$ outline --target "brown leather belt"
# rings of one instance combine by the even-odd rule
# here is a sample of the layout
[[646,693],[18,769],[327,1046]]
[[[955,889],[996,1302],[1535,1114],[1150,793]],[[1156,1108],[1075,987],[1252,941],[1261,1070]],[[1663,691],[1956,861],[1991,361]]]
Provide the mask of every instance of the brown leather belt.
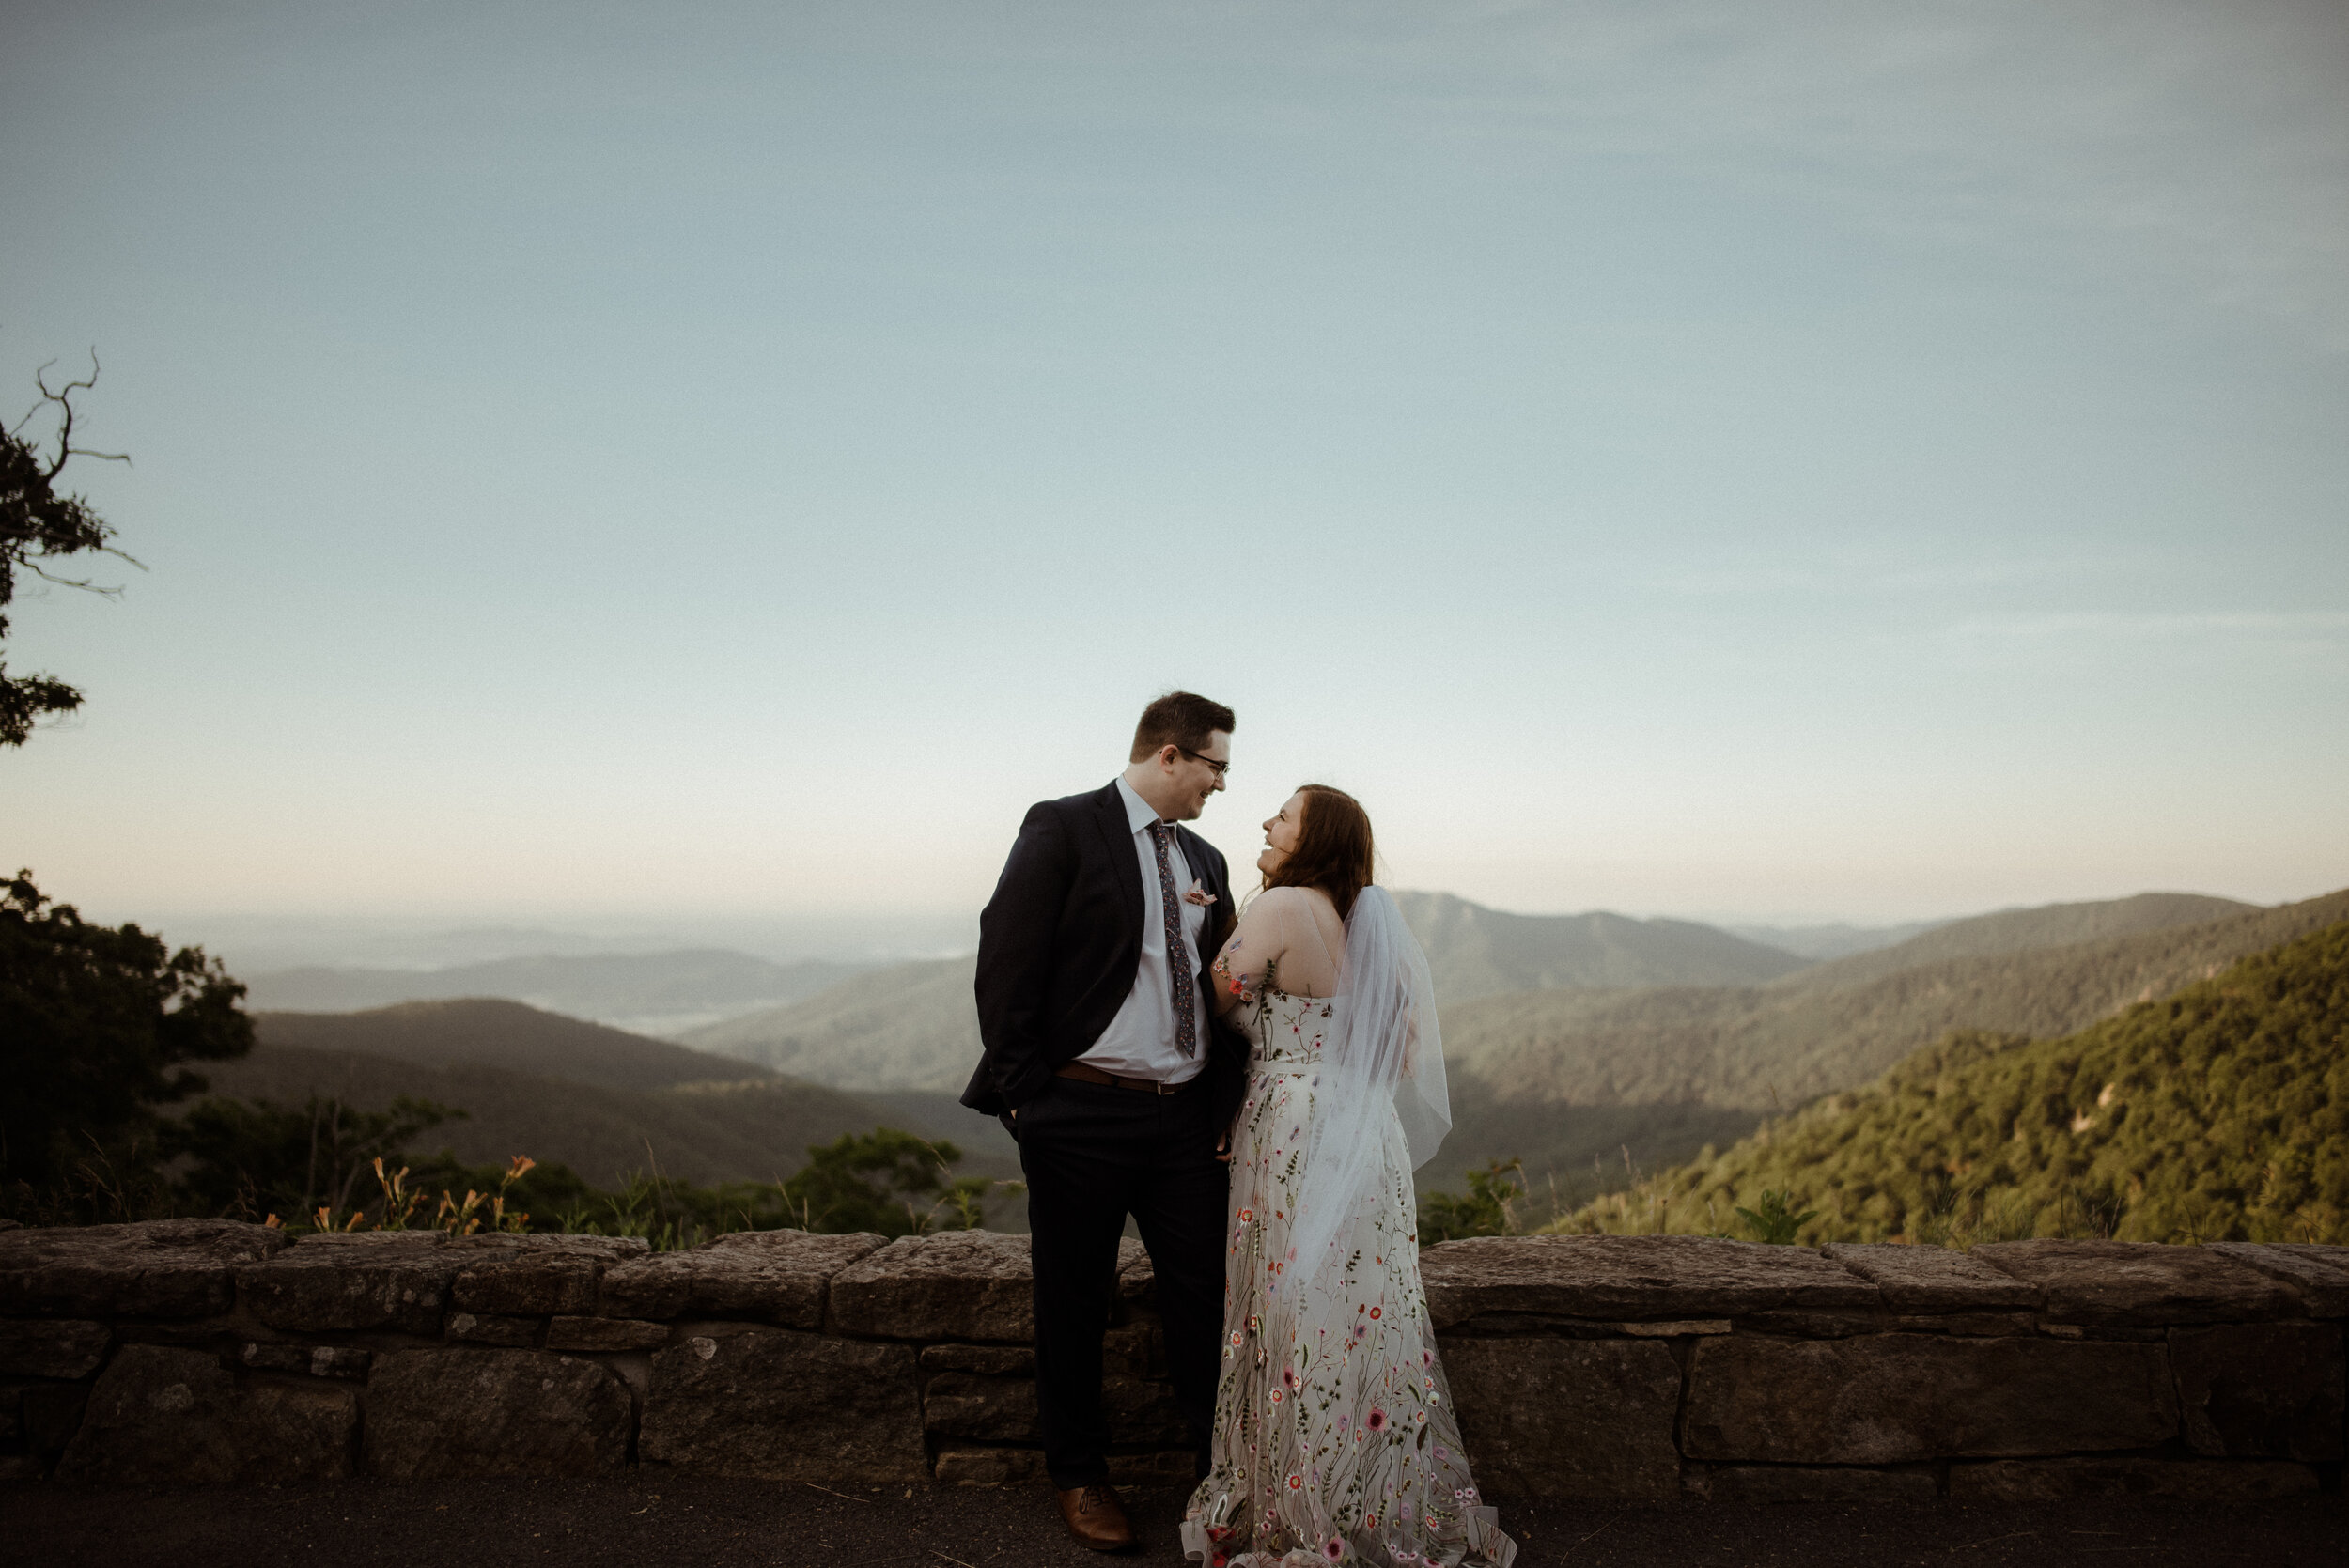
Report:
[[1161,1095],[1177,1094],[1198,1081],[1198,1074],[1179,1084],[1171,1085],[1159,1080],[1116,1075],[1082,1063],[1073,1061],[1055,1069],[1055,1075],[1081,1081]]

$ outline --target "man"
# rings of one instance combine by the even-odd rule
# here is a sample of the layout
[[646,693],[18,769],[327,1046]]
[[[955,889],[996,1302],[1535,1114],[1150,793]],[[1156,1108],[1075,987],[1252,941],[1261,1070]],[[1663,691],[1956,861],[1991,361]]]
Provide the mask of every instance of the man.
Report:
[[1019,1143],[1032,1229],[1038,1393],[1047,1467],[1068,1529],[1080,1543],[1101,1551],[1130,1546],[1135,1538],[1107,1477],[1108,1429],[1101,1411],[1101,1358],[1120,1235],[1130,1214],[1152,1258],[1170,1375],[1204,1467],[1218,1375],[1227,1179],[1219,1148],[1245,1092],[1247,1042],[1217,1019],[1204,979],[1234,906],[1223,856],[1178,824],[1198,818],[1208,798],[1223,789],[1235,718],[1230,708],[1182,691],[1154,700],[1142,715],[1124,773],[1102,789],[1032,806],[982,919],[975,990],[985,1054],[961,1103],[1003,1119]]

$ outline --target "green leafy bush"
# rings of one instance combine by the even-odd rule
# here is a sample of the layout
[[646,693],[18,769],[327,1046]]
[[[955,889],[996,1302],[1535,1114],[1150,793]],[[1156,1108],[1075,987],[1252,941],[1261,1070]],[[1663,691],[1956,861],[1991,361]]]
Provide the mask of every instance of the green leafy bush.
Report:
[[1516,1234],[1519,1228],[1514,1207],[1527,1192],[1521,1160],[1494,1161],[1485,1171],[1464,1172],[1470,1191],[1466,1197],[1439,1191],[1424,1194],[1420,1201],[1419,1238],[1422,1245],[1470,1236]]

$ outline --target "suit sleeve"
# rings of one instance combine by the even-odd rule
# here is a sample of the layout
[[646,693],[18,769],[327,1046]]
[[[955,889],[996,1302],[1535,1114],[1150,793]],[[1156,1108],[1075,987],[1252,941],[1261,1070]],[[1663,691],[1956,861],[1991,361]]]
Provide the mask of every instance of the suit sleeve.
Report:
[[983,910],[974,989],[985,1057],[983,1073],[1004,1104],[1015,1109],[1035,1096],[1050,1074],[1040,1030],[1057,932],[1074,873],[1074,855],[1062,815],[1042,802],[1029,811],[991,898]]

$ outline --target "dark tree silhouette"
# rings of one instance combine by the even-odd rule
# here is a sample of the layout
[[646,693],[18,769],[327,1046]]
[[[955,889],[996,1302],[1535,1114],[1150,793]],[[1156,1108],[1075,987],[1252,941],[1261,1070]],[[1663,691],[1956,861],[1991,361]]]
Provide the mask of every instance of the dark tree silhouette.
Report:
[[[35,373],[40,399],[15,427],[0,432],[0,644],[9,629],[6,609],[11,603],[20,568],[50,582],[106,595],[119,591],[50,571],[45,564],[82,553],[105,553],[139,565],[109,543],[116,532],[79,494],[60,494],[55,484],[69,460],[75,457],[128,462],[127,456],[92,451],[73,445],[74,394],[93,388],[99,365],[93,351],[90,376],[50,389],[45,379],[49,365]],[[74,711],[83,702],[81,691],[48,674],[10,676],[0,660],[0,746],[22,746],[39,716]],[[25,432],[44,411],[53,411],[57,424],[52,451]]]
[[52,903],[21,873],[0,884],[0,1183],[40,1188],[59,1180],[73,1158],[154,1126],[153,1107],[205,1091],[206,1080],[180,1063],[241,1058],[254,1044],[253,1025],[239,1005],[245,988],[196,947],[169,951],[162,939],[131,924],[113,928],[83,921],[74,907]]

